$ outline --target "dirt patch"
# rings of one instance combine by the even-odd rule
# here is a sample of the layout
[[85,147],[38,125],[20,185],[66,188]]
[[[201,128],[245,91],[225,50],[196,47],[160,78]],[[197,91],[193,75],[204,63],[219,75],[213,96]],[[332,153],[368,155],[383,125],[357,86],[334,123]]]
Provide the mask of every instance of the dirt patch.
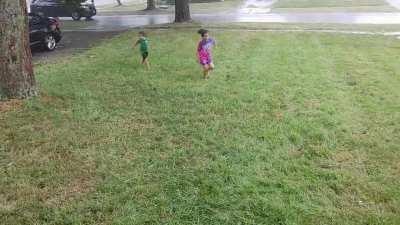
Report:
[[[46,145],[36,147],[37,150],[27,153],[23,158],[14,152],[7,155],[5,161],[14,162],[8,164],[5,168],[6,173],[20,174],[20,177],[8,177],[14,181],[11,184],[6,184],[0,188],[0,209],[10,212],[17,210],[23,205],[33,202],[38,202],[40,205],[48,207],[62,207],[71,204],[74,200],[83,198],[95,190],[96,183],[95,163],[92,161],[74,153],[69,150],[52,150],[46,149]],[[16,185],[19,188],[13,188],[12,184]]]
[[41,197],[45,204],[52,207],[57,206],[61,206],[66,204],[74,200],[74,199],[78,199],[95,190],[95,180],[88,177],[78,177],[63,187],[61,187],[54,191],[49,192],[45,190],[41,192]]
[[23,100],[13,99],[6,101],[0,101],[0,114],[21,107]]

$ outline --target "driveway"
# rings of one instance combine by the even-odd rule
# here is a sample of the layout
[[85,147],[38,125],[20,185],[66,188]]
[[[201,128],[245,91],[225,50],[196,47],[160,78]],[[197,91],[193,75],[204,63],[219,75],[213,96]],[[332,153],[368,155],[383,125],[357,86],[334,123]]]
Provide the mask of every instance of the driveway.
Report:
[[61,56],[66,56],[75,54],[81,52],[102,41],[111,38],[116,35],[120,34],[123,31],[102,31],[98,32],[92,31],[68,31],[63,33],[63,38],[58,45],[56,50],[49,52],[50,51],[45,51],[39,48],[32,49],[33,62],[38,63],[42,61],[54,60]]

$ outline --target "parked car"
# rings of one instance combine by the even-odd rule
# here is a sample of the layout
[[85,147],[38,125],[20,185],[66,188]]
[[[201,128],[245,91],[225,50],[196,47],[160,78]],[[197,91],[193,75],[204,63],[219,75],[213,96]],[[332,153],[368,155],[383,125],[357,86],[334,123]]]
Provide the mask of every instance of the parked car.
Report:
[[31,47],[36,46],[43,46],[47,50],[51,51],[55,49],[58,42],[61,40],[62,36],[58,19],[54,18],[51,18],[33,13],[28,14],[29,20],[29,27],[30,45]]
[[30,5],[30,9],[32,13],[41,13],[46,16],[51,17],[72,17],[73,20],[79,20],[83,17],[86,17],[86,19],[90,19],[97,14],[97,11],[93,1],[87,1],[77,6],[75,5],[67,4],[66,0],[33,0]]

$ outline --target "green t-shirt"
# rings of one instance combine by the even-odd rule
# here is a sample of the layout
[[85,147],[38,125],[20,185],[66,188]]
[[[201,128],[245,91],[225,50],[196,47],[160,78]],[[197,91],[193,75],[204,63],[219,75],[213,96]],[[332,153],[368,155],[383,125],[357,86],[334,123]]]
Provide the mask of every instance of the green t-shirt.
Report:
[[148,52],[148,42],[147,38],[143,37],[142,36],[139,40],[140,46],[140,52],[143,53]]

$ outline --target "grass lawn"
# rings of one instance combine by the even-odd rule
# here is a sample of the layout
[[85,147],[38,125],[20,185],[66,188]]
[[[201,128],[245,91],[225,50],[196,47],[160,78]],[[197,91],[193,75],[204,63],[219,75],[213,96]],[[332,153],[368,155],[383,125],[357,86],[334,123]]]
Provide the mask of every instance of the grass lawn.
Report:
[[242,0],[226,0],[222,1],[218,1],[206,3],[190,3],[190,9],[192,13],[199,13],[197,14],[206,13],[215,13],[232,12],[236,12],[243,2]]
[[125,3],[121,6],[117,6],[116,4],[108,5],[103,5],[97,6],[97,9],[100,15],[105,13],[106,14],[113,12],[114,13],[121,13],[127,11],[137,11],[146,9],[147,4],[146,1],[136,0],[132,1],[130,1],[126,3]]
[[344,225],[395,225],[400,224],[400,92],[399,63],[400,43],[396,38],[346,35],[220,31],[211,33],[220,43],[215,51],[216,69],[209,81],[202,80],[200,69],[194,58],[197,36],[194,29],[150,31],[152,71],[146,72],[138,63],[138,51],[130,48],[137,33],[127,33],[82,54],[59,60],[57,64],[39,65],[35,69],[41,89],[41,97],[23,102],[2,103],[0,117],[0,224],[8,225],[31,224],[111,224],[116,225],[139,224],[258,224],[313,225],[317,224]]
[[304,8],[325,7],[347,7],[368,6],[376,6],[385,5],[387,4],[385,0],[323,0],[325,1],[317,0],[278,0],[275,6],[277,7],[288,8]]
[[[271,23],[249,22],[216,23],[205,23],[194,22],[190,23],[184,23],[182,24],[170,23],[151,25],[147,26],[148,29],[193,29],[197,28],[201,26],[209,28],[215,30],[230,30],[246,32],[247,31],[288,31],[288,30],[301,32],[312,31],[318,32],[316,31],[324,32],[322,31],[355,32],[369,32],[382,35],[384,33],[391,34],[389,33],[400,34],[400,25],[392,24],[383,25],[363,24],[355,24],[313,23]],[[69,21],[64,21],[63,25],[67,27],[72,27],[74,26],[73,22]]]
[[369,11],[378,11],[376,12],[385,11],[396,11],[396,9],[392,7],[384,0],[278,0],[274,5],[274,12],[305,12],[309,11],[310,12],[314,11],[318,12],[329,11],[342,11],[346,12]]
[[[146,1],[133,1],[125,4],[121,6],[116,7],[115,5],[109,5],[99,6],[98,9],[100,15],[114,15],[129,14],[127,15],[136,14],[169,14],[174,13],[174,5],[170,5],[165,9],[159,9],[151,11],[143,11],[147,6]],[[195,13],[199,14],[204,13],[213,13],[232,12],[236,11],[243,2],[240,0],[226,0],[222,1],[211,1],[207,3],[191,3],[190,6],[191,13]]]

